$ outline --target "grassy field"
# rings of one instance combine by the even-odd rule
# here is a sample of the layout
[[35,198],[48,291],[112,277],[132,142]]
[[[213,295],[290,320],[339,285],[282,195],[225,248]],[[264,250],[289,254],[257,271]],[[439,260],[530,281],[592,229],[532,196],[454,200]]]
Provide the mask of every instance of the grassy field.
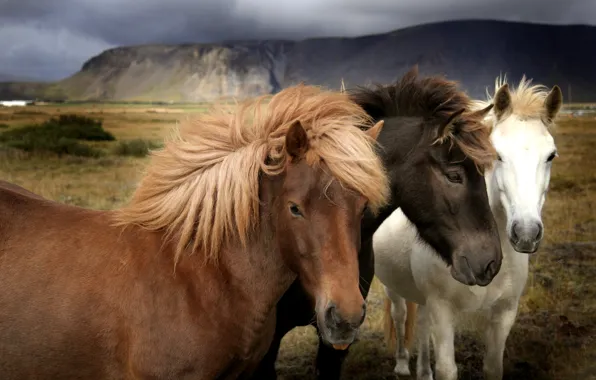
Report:
[[[573,118],[563,114],[555,135],[560,156],[554,163],[550,189],[544,209],[545,239],[541,249],[531,259],[531,275],[519,316],[508,341],[505,357],[506,379],[574,379],[596,379],[596,242],[596,114]],[[59,157],[0,149],[0,178],[15,183],[41,195],[60,202],[98,209],[114,209],[127,201],[143,171],[147,158],[107,154],[97,158]],[[76,113],[103,119],[103,126],[120,141],[92,143],[111,152],[110,148],[123,141],[140,138],[159,143],[177,121],[204,110],[202,106],[87,105],[53,105],[18,108],[0,108],[0,132],[33,123],[39,123],[59,114]],[[394,360],[382,340],[382,297],[379,284],[376,280],[368,300],[369,312],[359,340],[352,348],[344,366],[345,379],[393,379]],[[312,327],[296,328],[284,339],[277,367],[281,379],[313,379],[317,338]],[[481,379],[481,361],[483,349],[472,333],[457,335],[456,346],[461,379]]]

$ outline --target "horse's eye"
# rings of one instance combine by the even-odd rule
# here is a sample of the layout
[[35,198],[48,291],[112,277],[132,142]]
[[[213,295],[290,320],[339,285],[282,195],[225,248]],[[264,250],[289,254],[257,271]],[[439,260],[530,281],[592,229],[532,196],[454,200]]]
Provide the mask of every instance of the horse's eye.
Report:
[[555,151],[551,153],[547,159],[547,163],[553,161],[555,157],[559,156],[558,155],[556,151]]
[[303,215],[297,205],[293,203],[290,203],[289,205],[289,209],[292,215],[298,217],[303,217]]
[[459,172],[455,171],[451,171],[446,173],[446,178],[447,176],[448,180],[454,183],[462,183],[463,181],[463,180]]
[[503,161],[500,155],[498,153],[497,155],[497,160],[502,162]]

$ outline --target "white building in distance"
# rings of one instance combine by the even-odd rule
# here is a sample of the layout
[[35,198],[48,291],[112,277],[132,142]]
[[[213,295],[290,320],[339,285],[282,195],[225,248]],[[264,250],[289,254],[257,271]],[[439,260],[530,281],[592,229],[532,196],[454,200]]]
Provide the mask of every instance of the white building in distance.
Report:
[[10,107],[17,106],[26,106],[33,103],[33,101],[27,100],[19,100],[1,101],[0,99],[0,106]]

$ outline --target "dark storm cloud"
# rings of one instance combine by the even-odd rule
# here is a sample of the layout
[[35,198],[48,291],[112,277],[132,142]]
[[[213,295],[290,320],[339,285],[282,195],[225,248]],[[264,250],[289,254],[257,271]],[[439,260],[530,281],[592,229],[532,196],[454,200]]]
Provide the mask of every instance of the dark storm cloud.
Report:
[[301,37],[307,35],[312,36],[306,23],[319,25],[317,32],[323,31],[324,35],[357,35],[382,32],[423,23],[457,19],[495,19],[515,21],[543,22],[557,24],[595,24],[596,1],[590,0],[363,0],[308,0],[304,2],[299,0],[284,2],[284,6],[275,6],[279,0],[248,0],[238,2],[243,5],[241,13],[245,16],[251,16],[258,20],[265,20],[278,28],[293,28]]
[[77,70],[85,60],[107,48],[115,46],[148,43],[176,43],[218,41],[230,39],[277,38],[298,39],[319,36],[351,36],[382,32],[422,23],[461,18],[490,18],[508,20],[542,22],[561,24],[572,23],[592,24],[596,11],[596,1],[574,0],[324,0],[0,0],[0,73],[54,79],[68,75]]

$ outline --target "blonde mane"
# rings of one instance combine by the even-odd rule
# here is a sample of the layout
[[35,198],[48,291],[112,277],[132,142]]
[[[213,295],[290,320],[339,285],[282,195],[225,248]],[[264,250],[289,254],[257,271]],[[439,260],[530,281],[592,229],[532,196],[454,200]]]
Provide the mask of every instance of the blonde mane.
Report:
[[[516,87],[510,87],[512,114],[522,118],[543,118],[545,111],[545,100],[549,93],[549,88],[543,85],[532,85],[532,79],[527,79],[524,74]],[[501,75],[495,79],[494,92],[491,96],[487,88],[486,92],[487,100],[476,100],[475,104],[478,109],[483,108],[492,103],[494,96],[501,87],[507,83],[506,75]]]
[[310,150],[306,154],[307,163],[314,167],[323,162],[330,174],[344,186],[365,196],[374,211],[387,201],[389,190],[388,181],[382,164],[375,152],[375,142],[359,128],[370,128],[371,121],[364,111],[344,94],[327,91],[311,86],[300,85],[285,89],[272,97],[268,104],[262,105],[264,97],[242,103],[233,108],[224,105],[214,106],[209,112],[199,115],[196,119],[182,123],[174,137],[167,141],[163,149],[153,152],[145,177],[141,181],[128,205],[115,211],[115,221],[118,226],[137,225],[150,230],[165,230],[166,236],[177,238],[176,261],[191,243],[193,252],[200,248],[208,259],[217,259],[225,244],[239,243],[246,245],[249,234],[259,222],[259,174],[274,175],[282,173],[286,166],[285,136],[291,125],[299,120],[307,132]]

